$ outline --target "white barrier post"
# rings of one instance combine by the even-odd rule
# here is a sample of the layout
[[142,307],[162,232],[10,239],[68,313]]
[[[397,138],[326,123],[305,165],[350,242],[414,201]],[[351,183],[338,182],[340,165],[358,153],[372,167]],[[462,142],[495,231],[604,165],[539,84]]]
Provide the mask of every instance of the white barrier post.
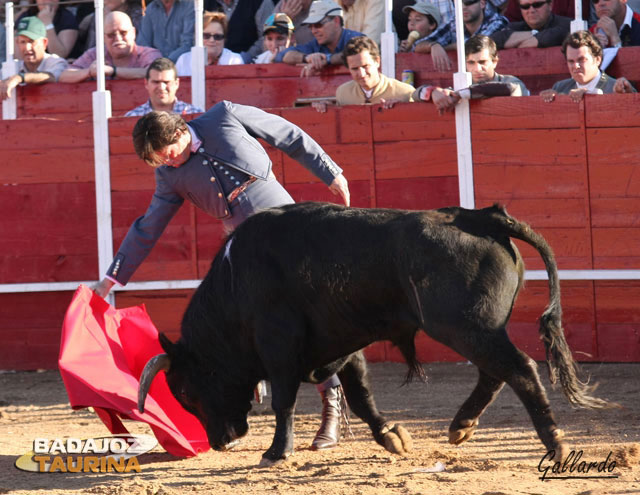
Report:
[[[14,21],[13,2],[8,2],[5,9],[6,17],[5,24],[6,46],[6,56],[5,61],[2,65],[2,70],[1,72],[2,80],[16,74],[18,65],[15,59],[14,42]],[[17,104],[16,89],[13,89],[10,97],[2,102],[2,118],[5,120],[13,120],[17,118]]]
[[570,29],[572,33],[578,31],[583,30],[587,30],[588,28],[587,22],[582,19],[582,0],[574,0],[575,8],[575,19],[571,21]]
[[[460,205],[465,208],[475,208],[473,174],[473,166],[471,142],[471,134],[469,100],[465,98],[460,100],[455,108],[456,138],[458,161],[458,172]],[[456,37],[458,70],[453,76],[454,90],[466,89],[472,82],[471,74],[466,71],[466,61],[464,46],[464,29],[461,0],[455,0]]]
[[191,82],[192,100],[191,104],[206,110],[206,84],[205,70],[206,62],[206,49],[203,45],[203,0],[197,0],[194,2],[195,24],[195,45],[191,49],[192,61]]
[[385,0],[385,30],[381,35],[381,44],[380,48],[381,52],[381,72],[386,76],[390,78],[395,78],[395,59],[397,44],[397,34],[393,31],[392,18],[392,8],[393,10],[392,0]]
[[[97,91],[92,93],[94,138],[94,174],[95,178],[98,252],[98,279],[105,275],[113,258],[112,217],[111,212],[109,142],[108,120],[111,116],[111,93],[105,89],[104,58],[104,16],[103,0],[95,0],[95,20],[97,67]],[[106,298],[109,303],[114,305],[115,299],[112,291]]]

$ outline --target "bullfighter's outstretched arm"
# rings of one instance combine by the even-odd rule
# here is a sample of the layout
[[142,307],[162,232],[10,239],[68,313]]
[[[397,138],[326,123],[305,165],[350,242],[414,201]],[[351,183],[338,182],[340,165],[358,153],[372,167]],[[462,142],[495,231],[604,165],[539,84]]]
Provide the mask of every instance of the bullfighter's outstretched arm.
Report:
[[251,136],[262,139],[271,145],[279,149],[298,162],[329,186],[333,193],[341,196],[346,205],[350,205],[350,195],[347,182],[342,174],[342,170],[329,156],[316,141],[299,127],[283,118],[254,107],[237,104],[227,103],[233,114]]

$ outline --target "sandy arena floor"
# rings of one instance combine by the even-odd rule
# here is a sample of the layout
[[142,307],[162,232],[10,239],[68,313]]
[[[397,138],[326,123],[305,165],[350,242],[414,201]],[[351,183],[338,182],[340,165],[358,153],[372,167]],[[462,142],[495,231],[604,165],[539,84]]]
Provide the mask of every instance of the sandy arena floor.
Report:
[[[541,481],[538,466],[545,452],[522,405],[510,390],[505,389],[481,419],[480,427],[471,441],[458,447],[447,444],[447,425],[476,382],[475,367],[465,364],[433,364],[424,366],[429,378],[426,384],[416,383],[400,388],[405,370],[403,364],[372,364],[370,369],[379,408],[391,419],[404,424],[413,436],[415,450],[406,458],[393,456],[374,443],[366,426],[359,419],[352,419],[352,437],[345,439],[337,449],[314,453],[307,448],[319,423],[320,399],[312,386],[304,385],[300,391],[296,421],[296,452],[286,464],[268,469],[257,468],[261,454],[270,445],[274,427],[273,416],[268,403],[255,407],[250,416],[250,431],[239,447],[228,453],[208,452],[191,459],[174,458],[159,448],[140,457],[141,473],[70,474],[60,473],[45,474],[23,472],[13,467],[17,457],[31,450],[34,437],[98,437],[109,433],[95,415],[87,410],[73,412],[70,407],[58,372],[0,373],[0,494],[37,494],[174,495],[186,493],[217,494],[232,493],[254,495],[269,493],[332,494],[485,494],[617,494],[640,493],[640,364],[586,365],[582,368],[601,384],[597,395],[620,403],[624,408],[599,411],[572,410],[559,391],[553,391],[543,376],[559,426],[564,429],[570,447],[583,451],[582,460],[601,462],[608,458],[616,463],[612,473],[592,473],[618,477],[603,479],[568,479]],[[148,427],[140,423],[126,423],[133,433],[149,433]],[[426,472],[438,463],[444,464],[444,472]]]

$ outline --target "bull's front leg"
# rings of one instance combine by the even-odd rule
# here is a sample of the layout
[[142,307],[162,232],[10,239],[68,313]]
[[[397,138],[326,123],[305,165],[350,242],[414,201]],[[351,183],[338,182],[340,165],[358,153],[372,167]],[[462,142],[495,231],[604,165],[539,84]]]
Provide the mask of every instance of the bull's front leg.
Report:
[[272,409],[274,410],[276,419],[276,427],[272,444],[268,450],[264,453],[259,467],[269,467],[280,463],[287,459],[293,452],[294,438],[293,430],[296,397],[300,382],[294,383],[290,381],[287,383],[283,383],[276,381],[272,381]]

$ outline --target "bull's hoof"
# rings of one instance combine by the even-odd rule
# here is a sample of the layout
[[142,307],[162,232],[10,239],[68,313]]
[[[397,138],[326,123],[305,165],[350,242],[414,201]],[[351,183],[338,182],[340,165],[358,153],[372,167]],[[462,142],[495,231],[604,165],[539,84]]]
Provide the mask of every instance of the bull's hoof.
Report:
[[385,425],[380,432],[383,442],[383,444],[386,450],[392,453],[400,455],[407,455],[412,449],[412,439],[408,431],[402,425]]
[[282,458],[273,460],[263,456],[258,466],[258,468],[269,468],[277,466],[285,463],[287,460],[286,458]]
[[551,434],[553,438],[550,445],[549,452],[553,451],[554,455],[551,457],[549,459],[555,462],[561,462],[565,460],[568,456],[571,451],[563,442],[564,434],[563,430],[559,429],[555,429]]
[[449,430],[449,443],[457,445],[469,440],[473,435],[479,423],[477,418],[472,420],[471,419],[461,420],[459,421],[458,428]]

